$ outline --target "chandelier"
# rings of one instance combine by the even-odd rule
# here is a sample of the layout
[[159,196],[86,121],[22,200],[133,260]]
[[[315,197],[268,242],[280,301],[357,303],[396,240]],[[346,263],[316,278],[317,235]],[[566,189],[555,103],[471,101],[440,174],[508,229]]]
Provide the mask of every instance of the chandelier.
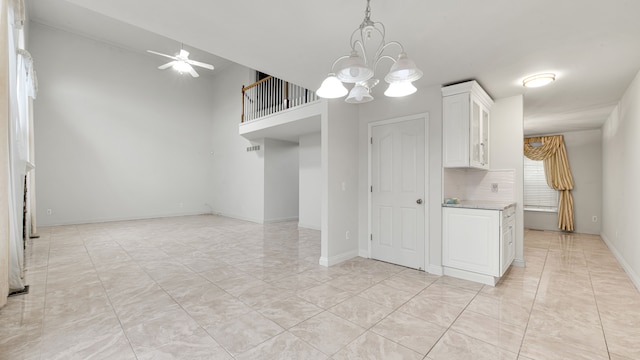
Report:
[[[345,101],[349,103],[364,103],[374,100],[370,90],[381,81],[375,77],[375,69],[384,58],[394,62],[384,79],[389,85],[384,94],[390,97],[400,97],[412,94],[417,90],[412,82],[421,78],[423,74],[406,54],[402,45],[396,41],[385,42],[385,26],[380,22],[375,22],[371,20],[370,0],[367,0],[364,20],[353,32],[350,39],[351,53],[336,59],[332,65],[331,72],[316,92],[319,97],[326,98],[339,98],[348,95]],[[387,50],[393,46],[399,47],[399,52],[395,58],[387,54]],[[354,84],[350,92],[342,83]]]

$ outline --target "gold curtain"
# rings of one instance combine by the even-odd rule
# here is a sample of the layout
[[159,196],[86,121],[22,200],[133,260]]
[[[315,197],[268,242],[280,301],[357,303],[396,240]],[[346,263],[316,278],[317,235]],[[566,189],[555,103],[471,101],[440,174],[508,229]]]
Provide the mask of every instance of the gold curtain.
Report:
[[[547,183],[552,188],[559,191],[558,218],[558,226],[561,230],[570,231],[574,231],[574,215],[573,200],[571,192],[574,186],[572,174],[571,173],[563,137],[561,134],[556,136],[549,136],[524,138],[524,153],[529,159],[543,161]],[[533,143],[540,143],[540,146],[530,145]]]

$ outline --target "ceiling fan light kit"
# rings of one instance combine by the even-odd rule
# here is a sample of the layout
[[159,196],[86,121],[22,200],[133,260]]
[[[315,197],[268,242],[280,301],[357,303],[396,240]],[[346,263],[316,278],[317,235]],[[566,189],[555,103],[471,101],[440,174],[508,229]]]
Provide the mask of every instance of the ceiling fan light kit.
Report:
[[533,88],[537,87],[541,87],[549,84],[555,80],[555,74],[551,73],[541,73],[543,74],[538,74],[530,76],[524,79],[522,83],[524,87]]
[[[364,20],[353,32],[350,40],[351,50],[350,55],[341,56],[334,61],[331,72],[316,92],[319,97],[326,98],[339,98],[349,94],[345,101],[349,103],[364,103],[374,100],[370,90],[380,82],[374,77],[377,66],[383,59],[391,60],[393,64],[383,80],[390,85],[385,92],[385,96],[396,97],[407,96],[418,91],[412,83],[421,78],[424,74],[407,55],[402,44],[396,41],[385,41],[385,26],[380,22],[372,22],[371,16],[370,0],[367,0]],[[400,48],[399,54],[395,57],[389,55],[384,52],[391,46],[396,46]],[[355,84],[350,93],[342,83]],[[379,42],[375,43],[372,37],[380,37]]]
[[180,73],[188,73],[195,78],[199,77],[199,75],[192,66],[196,66],[211,70],[215,67],[212,65],[189,59],[189,52],[183,49],[181,49],[179,53],[174,56],[165,54],[150,50],[146,50],[150,53],[172,59],[170,62],[159,66],[158,69],[163,70],[171,67]]

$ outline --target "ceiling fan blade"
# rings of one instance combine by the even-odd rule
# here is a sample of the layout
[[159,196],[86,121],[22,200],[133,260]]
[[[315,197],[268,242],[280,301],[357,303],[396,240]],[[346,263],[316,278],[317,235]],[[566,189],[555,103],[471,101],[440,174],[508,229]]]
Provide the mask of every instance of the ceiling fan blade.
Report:
[[204,63],[198,61],[192,60],[187,60],[187,61],[189,64],[212,70],[214,69],[214,66],[210,64]]
[[157,52],[151,50],[147,50],[147,52],[157,55],[169,58],[175,60],[176,60],[176,57],[174,56],[169,55]]
[[174,61],[172,61],[163,65],[159,66],[158,69],[163,70],[168,68],[172,66],[176,63],[175,59]]
[[189,66],[189,73],[190,73],[192,77],[196,78],[200,76],[199,75],[195,70],[195,69],[192,68],[194,67]]

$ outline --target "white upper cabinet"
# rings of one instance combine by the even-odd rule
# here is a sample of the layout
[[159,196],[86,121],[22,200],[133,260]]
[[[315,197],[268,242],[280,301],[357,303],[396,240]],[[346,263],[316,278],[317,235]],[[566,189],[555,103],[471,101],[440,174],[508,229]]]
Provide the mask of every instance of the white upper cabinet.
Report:
[[442,88],[443,98],[443,163],[445,168],[468,168],[489,169],[489,141],[490,109],[494,102],[475,80]]

